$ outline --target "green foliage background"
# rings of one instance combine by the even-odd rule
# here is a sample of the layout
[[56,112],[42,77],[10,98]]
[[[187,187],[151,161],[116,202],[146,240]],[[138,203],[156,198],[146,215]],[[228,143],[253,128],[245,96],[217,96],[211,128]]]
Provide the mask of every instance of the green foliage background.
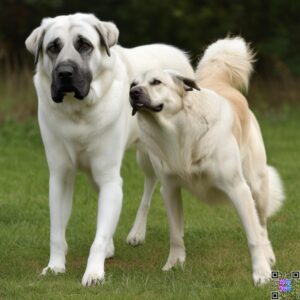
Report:
[[242,1],[234,0],[150,0],[146,1],[136,0],[91,0],[87,1],[79,0],[0,0],[0,61],[10,61],[11,64],[18,65],[23,63],[25,55],[24,40],[35,27],[39,25],[41,18],[77,12],[89,12],[93,13],[103,20],[113,20],[120,29],[120,44],[129,47],[146,43],[160,42],[172,44],[191,52],[195,62],[206,45],[218,38],[224,37],[228,34],[240,34],[253,44],[259,55],[257,69],[264,73],[270,73],[274,76],[300,75],[300,23],[299,19],[300,1],[294,0],[246,0]]

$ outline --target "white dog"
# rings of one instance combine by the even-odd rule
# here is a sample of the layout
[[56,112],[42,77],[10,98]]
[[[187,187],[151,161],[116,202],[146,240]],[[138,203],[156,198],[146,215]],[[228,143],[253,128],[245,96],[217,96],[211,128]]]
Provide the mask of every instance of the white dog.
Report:
[[[85,170],[99,191],[97,227],[95,239],[91,247],[86,269],[81,283],[88,286],[99,283],[104,279],[104,260],[114,254],[113,236],[120,214],[122,203],[122,180],[120,176],[121,161],[125,150],[129,145],[138,142],[138,128],[135,118],[131,118],[131,110],[129,102],[129,85],[132,79],[139,74],[154,68],[172,68],[188,76],[193,76],[193,71],[185,54],[174,47],[163,45],[152,45],[126,49],[116,45],[119,32],[112,22],[102,22],[90,14],[76,14],[44,19],[40,27],[36,28],[26,40],[26,48],[35,55],[36,71],[34,82],[38,97],[38,118],[50,172],[49,193],[51,227],[50,238],[50,259],[47,267],[43,269],[42,274],[46,274],[48,269],[58,274],[65,271],[65,255],[67,251],[65,232],[71,211],[74,180],[77,169]],[[141,148],[138,154],[138,161],[146,171],[145,190],[143,201],[149,202],[156,180],[146,153]],[[135,240],[134,229],[131,238]]]
[[245,229],[252,261],[254,284],[263,284],[271,277],[271,265],[275,263],[275,258],[267,231],[267,218],[279,208],[284,199],[281,181],[275,169],[267,165],[264,145],[260,129],[255,117],[248,107],[247,101],[237,89],[247,89],[250,74],[252,70],[253,55],[242,38],[229,38],[220,40],[208,47],[196,70],[196,81],[178,73],[166,70],[151,71],[139,77],[132,83],[130,94],[133,113],[138,112],[138,123],[141,129],[141,139],[148,151],[151,161],[162,186],[162,194],[167,211],[170,228],[170,251],[168,259],[163,269],[168,270],[177,264],[185,261],[185,255],[182,207],[180,192],[181,187],[188,189],[195,197],[208,201],[215,201],[228,198],[235,207]]

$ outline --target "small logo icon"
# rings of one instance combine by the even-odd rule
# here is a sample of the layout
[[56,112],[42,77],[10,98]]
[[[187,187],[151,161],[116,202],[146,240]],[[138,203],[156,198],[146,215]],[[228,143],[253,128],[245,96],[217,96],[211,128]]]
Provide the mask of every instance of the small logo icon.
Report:
[[296,271],[292,272],[292,278],[295,279],[300,279],[300,271]]
[[280,279],[279,282],[279,292],[284,293],[288,293],[292,291],[292,280],[290,279]]
[[276,291],[274,292],[275,291],[271,292],[271,298],[272,300],[275,299],[279,299],[279,292]]
[[279,277],[279,272],[277,271],[272,271],[271,276],[272,279],[278,279]]

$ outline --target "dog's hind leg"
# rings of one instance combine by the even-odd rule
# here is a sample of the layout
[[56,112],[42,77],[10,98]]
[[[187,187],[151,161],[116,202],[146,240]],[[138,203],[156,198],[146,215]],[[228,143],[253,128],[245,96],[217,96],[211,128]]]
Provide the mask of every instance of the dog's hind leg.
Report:
[[270,198],[269,193],[269,185],[270,187],[268,169],[264,161],[260,160],[259,152],[252,151],[246,158],[243,163],[243,172],[246,180],[249,186],[254,200],[260,223],[260,236],[266,258],[272,267],[275,263],[276,259],[273,251],[271,243],[268,237],[267,224],[268,210]]
[[268,236],[267,223],[268,212],[269,200],[269,182],[268,173],[266,172],[259,182],[259,183],[256,189],[252,188],[252,194],[255,201],[261,227],[260,230],[260,235],[265,255],[271,267],[275,264],[276,260],[274,252],[270,241]]
[[143,171],[145,176],[144,185],[144,190],[141,202],[132,228],[127,237],[127,243],[133,246],[137,246],[144,243],[145,239],[147,223],[147,219],[148,213],[150,206],[153,193],[156,185],[157,179],[150,160],[148,154],[141,150],[137,150],[137,161]]
[[276,259],[273,251],[271,243],[268,237],[267,224],[268,211],[269,203],[269,180],[268,171],[265,160],[264,156],[261,152],[252,150],[248,155],[243,162],[243,172],[246,180],[250,188],[255,204],[259,219],[259,223],[260,227],[259,229],[261,241],[264,251],[266,258],[272,267],[275,263]]
[[253,274],[253,279],[255,284],[258,285],[266,283],[270,279],[271,275],[271,269],[265,255],[261,237],[261,227],[253,198],[249,187],[243,179],[239,180],[236,179],[234,185],[229,184],[224,186],[224,190],[231,200],[243,224],[247,237],[249,250],[251,255]]
[[228,197],[234,206],[243,225],[247,238],[249,251],[251,256],[252,266],[252,275],[255,286],[268,282],[271,278],[271,269],[268,261],[265,255],[261,235],[261,226],[258,214],[250,187],[247,183],[250,173],[247,174],[246,178],[243,174],[239,150],[235,140],[232,144],[228,139],[227,148],[224,147],[218,154],[219,160],[214,175],[217,179],[216,184]]

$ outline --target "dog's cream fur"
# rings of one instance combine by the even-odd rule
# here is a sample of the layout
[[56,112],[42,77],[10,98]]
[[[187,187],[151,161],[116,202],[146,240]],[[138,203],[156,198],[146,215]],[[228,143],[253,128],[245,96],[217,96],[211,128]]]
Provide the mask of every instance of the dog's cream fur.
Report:
[[[168,270],[177,264],[185,262],[185,251],[183,237],[183,218],[180,191],[182,187],[187,189],[195,196],[208,202],[226,199],[231,201],[235,207],[245,229],[252,261],[253,279],[255,284],[262,284],[269,280],[271,275],[271,267],[276,261],[267,231],[267,218],[279,208],[284,199],[282,185],[278,174],[275,169],[267,165],[264,144],[258,122],[248,106],[247,101],[238,89],[247,89],[252,66],[253,55],[242,38],[227,38],[218,41],[208,47],[196,70],[196,82],[201,90],[186,91],[192,89],[178,73],[167,70],[160,70],[148,72],[135,80],[136,86],[142,89],[152,106],[164,104],[161,113],[145,109],[138,110],[138,122],[141,129],[141,138],[150,155],[151,161],[162,186],[162,194],[169,219],[171,246],[168,259],[163,269]],[[160,80],[161,84],[151,85],[152,79]]]
[[[104,278],[104,259],[114,255],[114,246],[112,238],[120,215],[122,203],[122,180],[120,174],[121,162],[126,148],[134,144],[138,145],[138,160],[146,175],[143,202],[149,202],[156,183],[156,179],[146,153],[139,145],[139,133],[136,118],[132,118],[128,97],[130,82],[137,75],[153,68],[173,68],[187,76],[193,76],[193,71],[185,54],[176,48],[165,45],[150,45],[127,49],[116,45],[119,32],[112,22],[102,22],[91,14],[78,14],[44,19],[40,27],[34,30],[26,41],[27,50],[36,55],[37,66],[34,82],[38,97],[38,118],[50,172],[49,191],[50,217],[51,221],[50,236],[50,257],[48,265],[43,269],[42,274],[46,274],[49,269],[54,273],[65,273],[65,266],[67,247],[65,232],[71,212],[74,181],[77,168],[85,171],[92,180],[99,192],[97,226],[95,238],[91,247],[86,269],[81,283],[88,286],[100,283]],[[53,103],[50,92],[52,71],[59,62],[64,62],[69,60],[75,61],[78,68],[88,67],[92,75],[92,79],[88,95],[81,102],[70,95],[66,95],[62,103]],[[89,57],[83,59],[74,46],[74,40],[80,36],[87,38],[94,47]],[[135,225],[129,235],[128,242],[134,244],[142,241],[145,230],[137,217]],[[46,52],[47,45],[59,37],[63,46],[54,62]],[[110,49],[104,50],[103,39]],[[101,30],[102,41],[96,29]]]

